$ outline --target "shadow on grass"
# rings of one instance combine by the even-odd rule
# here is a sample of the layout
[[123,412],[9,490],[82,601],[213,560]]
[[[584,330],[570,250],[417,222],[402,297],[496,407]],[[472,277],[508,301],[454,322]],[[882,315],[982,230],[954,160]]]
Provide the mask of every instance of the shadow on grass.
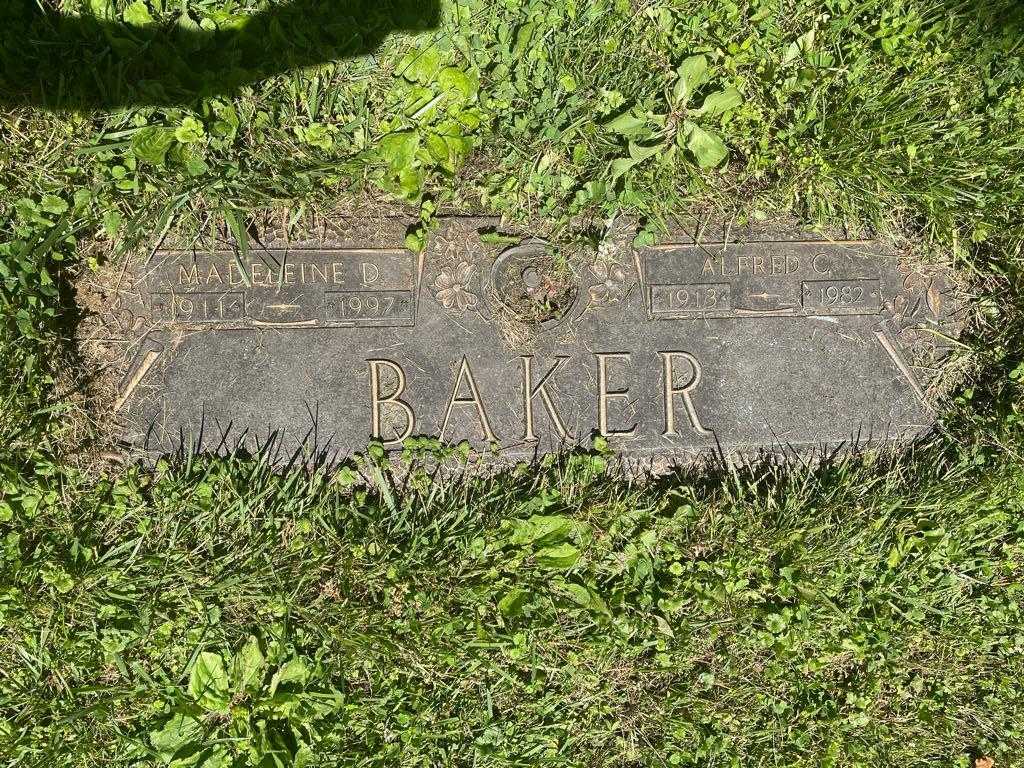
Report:
[[71,16],[43,9],[33,0],[0,0],[0,106],[31,105],[48,109],[81,111],[136,106],[169,106],[187,104],[204,97],[230,93],[239,87],[292,69],[372,53],[391,32],[416,32],[436,28],[440,17],[439,0],[294,0],[251,15],[223,22],[217,30],[206,30],[185,14],[175,24],[149,23],[137,26],[90,16]]

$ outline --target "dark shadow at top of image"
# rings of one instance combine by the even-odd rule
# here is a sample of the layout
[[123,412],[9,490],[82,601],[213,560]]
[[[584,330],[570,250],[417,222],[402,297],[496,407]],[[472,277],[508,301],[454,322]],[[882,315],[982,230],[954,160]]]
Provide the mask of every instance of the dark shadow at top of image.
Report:
[[192,17],[180,17],[177,24],[155,23],[137,26],[90,16],[73,16],[43,9],[35,0],[0,0],[0,106],[30,105],[46,109],[80,111],[138,106],[170,106],[188,104],[205,97],[230,94],[240,87],[289,70],[372,53],[392,32],[419,32],[437,27],[440,15],[439,0],[298,0],[274,6],[216,30],[201,28]]

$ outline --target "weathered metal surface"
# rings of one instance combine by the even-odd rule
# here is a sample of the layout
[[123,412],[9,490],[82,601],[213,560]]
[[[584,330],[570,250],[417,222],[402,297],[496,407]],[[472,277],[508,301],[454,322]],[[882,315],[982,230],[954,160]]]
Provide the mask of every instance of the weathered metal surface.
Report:
[[707,453],[803,451],[904,440],[925,433],[935,420],[902,333],[911,324],[941,327],[946,320],[934,283],[916,280],[875,242],[752,235],[730,242],[713,236],[699,243],[687,235],[649,248],[617,247],[566,255],[529,240],[517,246],[486,244],[480,236],[481,221],[447,220],[423,255],[403,249],[399,229],[370,237],[334,233],[298,243],[272,239],[244,258],[229,250],[167,250],[133,263],[112,301],[123,342],[124,371],[115,406],[125,440],[147,451],[261,449],[272,442],[279,457],[301,449],[345,457],[375,439],[392,448],[413,435],[494,447],[499,455],[516,459],[584,444],[601,434],[621,453],[677,461]]

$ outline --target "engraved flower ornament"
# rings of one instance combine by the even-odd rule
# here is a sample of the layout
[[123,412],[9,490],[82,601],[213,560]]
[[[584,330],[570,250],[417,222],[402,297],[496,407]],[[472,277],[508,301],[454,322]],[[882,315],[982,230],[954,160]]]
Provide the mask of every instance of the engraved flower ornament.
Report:
[[598,260],[591,267],[592,272],[600,281],[591,286],[589,290],[592,303],[596,305],[604,305],[618,302],[624,297],[626,276],[622,267],[613,261],[605,260]]
[[433,286],[437,300],[447,309],[462,312],[476,308],[479,302],[478,297],[469,290],[474,268],[472,264],[462,261],[454,271],[442,271],[435,280]]

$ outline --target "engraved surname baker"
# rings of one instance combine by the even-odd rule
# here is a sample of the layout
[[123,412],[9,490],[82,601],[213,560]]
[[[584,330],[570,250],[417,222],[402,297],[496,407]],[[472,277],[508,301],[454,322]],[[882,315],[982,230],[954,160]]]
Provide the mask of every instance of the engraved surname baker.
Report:
[[633,436],[637,430],[638,424],[634,424],[631,428],[627,429],[614,430],[609,428],[607,407],[609,400],[618,399],[628,399],[629,387],[610,391],[608,383],[608,361],[624,361],[631,366],[631,353],[596,353],[598,364],[598,411],[599,433],[602,437],[620,436]]
[[[665,410],[665,429],[662,436],[679,436],[676,426],[675,401],[676,396],[681,398],[691,425],[700,435],[709,435],[713,433],[702,426],[690,394],[701,382],[702,370],[697,358],[688,352],[675,351],[673,352],[660,352],[663,362],[664,404]],[[677,387],[674,380],[675,373],[674,366],[676,359],[683,360],[691,367],[692,375],[685,385]]]
[[538,439],[534,431],[534,415],[533,406],[534,398],[539,395],[550,419],[561,439],[565,441],[569,439],[568,432],[558,413],[553,401],[546,387],[549,380],[558,369],[571,358],[564,356],[556,356],[556,361],[536,386],[533,385],[532,366],[533,356],[521,356],[523,375],[523,396],[525,431],[523,439],[527,441],[534,441]]
[[[371,426],[373,439],[380,440],[386,445],[395,445],[401,443],[413,434],[416,422],[415,413],[409,404],[399,398],[403,394],[406,387],[406,377],[404,371],[400,365],[392,361],[384,359],[374,359],[368,361],[370,373],[371,405]],[[406,420],[405,429],[394,438],[386,439],[382,436],[381,417],[383,405],[390,405],[402,412]],[[385,397],[381,393],[381,371],[383,367],[390,369],[396,378],[396,385],[393,392]]]
[[[407,376],[400,364],[388,359],[369,359],[371,437],[389,446],[398,445],[413,434],[417,427],[416,411],[421,405],[407,391]],[[713,436],[714,432],[704,426],[693,401],[693,394],[701,383],[703,372],[697,357],[688,351],[658,351],[662,379],[660,386],[664,419],[663,437],[679,437],[682,411],[690,428],[700,436]],[[555,377],[566,369],[573,359],[569,356],[555,356],[540,377],[535,369],[536,357],[524,354],[518,359],[522,375],[521,394],[524,442],[538,442],[539,423],[545,423],[565,443],[577,438],[568,429],[551,390]],[[624,352],[595,353],[597,365],[596,393],[598,434],[604,437],[628,438],[636,436],[641,427],[639,420],[629,426],[614,423],[610,410],[617,411],[621,419],[628,411],[632,397],[630,386],[621,383],[633,370],[632,353]],[[458,405],[463,411],[469,406],[485,441],[498,442],[485,403],[485,396],[496,394],[482,391],[467,357],[462,357],[443,410],[438,439],[444,442]],[[543,407],[548,419],[538,422],[538,401]]]
[[[491,428],[477,385],[467,358],[463,357],[452,391],[441,427],[439,438],[442,442],[455,405],[474,405],[486,440],[493,442],[497,440]],[[460,397],[459,393],[465,380],[471,392],[471,397]]]

